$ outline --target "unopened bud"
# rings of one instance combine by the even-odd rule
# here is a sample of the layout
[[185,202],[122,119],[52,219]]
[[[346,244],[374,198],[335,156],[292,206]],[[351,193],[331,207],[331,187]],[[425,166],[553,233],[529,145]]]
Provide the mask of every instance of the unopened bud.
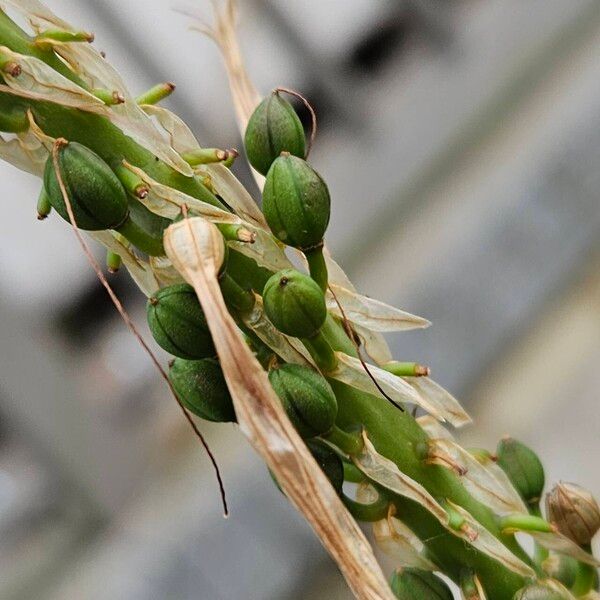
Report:
[[538,502],[542,494],[545,482],[544,469],[538,457],[532,450],[522,443],[510,437],[505,437],[499,442],[497,450],[497,463],[505,472],[524,500],[529,504],[534,504]]
[[454,597],[450,589],[445,582],[431,572],[418,569],[408,568],[395,571],[391,580],[391,587],[394,594],[399,600],[453,600]]
[[587,546],[600,528],[600,508],[597,502],[590,492],[579,486],[569,483],[558,483],[546,497],[546,505],[547,517],[557,528],[563,534],[581,546]]

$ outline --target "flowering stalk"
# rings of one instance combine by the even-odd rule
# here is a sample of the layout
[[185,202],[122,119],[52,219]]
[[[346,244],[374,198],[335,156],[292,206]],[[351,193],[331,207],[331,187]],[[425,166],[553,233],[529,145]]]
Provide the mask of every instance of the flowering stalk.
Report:
[[[304,135],[293,107],[276,91],[261,102],[244,71],[233,35],[233,3],[219,17],[215,36],[226,56],[239,122],[244,125],[246,149],[261,185],[264,181],[263,214],[228,168],[238,152],[201,147],[184,123],[157,103],[175,90],[172,84],[160,85],[134,99],[111,66],[89,44],[94,36],[72,29],[35,0],[4,0],[3,4],[24,13],[34,31],[26,34],[0,9],[0,132],[0,157],[45,179],[37,210],[41,219],[53,211],[106,246],[111,271],[123,264],[148,298],[148,323],[156,342],[174,356],[169,380],[182,406],[202,419],[237,422],[271,470],[282,490],[307,518],[340,567],[357,598],[420,598],[425,588],[447,598],[446,585],[429,571],[442,572],[462,587],[464,597],[508,600],[550,589],[558,598],[585,597],[598,583],[588,541],[599,527],[597,506],[582,492],[553,495],[547,522],[538,508],[544,482],[540,460],[525,446],[502,442],[496,458],[484,452],[469,452],[458,445],[443,422],[459,427],[471,421],[457,401],[429,378],[429,369],[413,362],[394,362],[380,333],[426,327],[428,321],[360,295],[328,253],[324,243],[331,201],[327,185],[307,159]],[[376,541],[400,563],[388,586],[364,537],[353,518],[372,523]],[[542,572],[548,558],[570,556],[577,563],[577,574],[563,587],[557,570]],[[308,275],[293,268],[283,249],[293,247],[307,262]],[[533,536],[538,550],[531,558],[514,538],[517,531]],[[344,479],[358,483],[356,498],[348,497],[342,489]],[[406,405],[415,405],[429,414],[415,419]],[[568,512],[567,500],[587,511]]]

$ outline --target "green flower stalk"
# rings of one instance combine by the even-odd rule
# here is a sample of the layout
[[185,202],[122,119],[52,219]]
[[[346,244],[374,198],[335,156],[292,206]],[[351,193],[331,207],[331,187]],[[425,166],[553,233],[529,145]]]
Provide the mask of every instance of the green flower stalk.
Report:
[[[70,27],[34,0],[4,0],[30,20],[35,31],[28,35],[0,9],[0,131],[12,135],[10,142],[0,135],[0,156],[45,180],[38,204],[39,217],[53,216],[50,209],[69,222],[68,201],[77,226],[107,248],[108,269],[126,268],[148,299],[148,324],[155,341],[174,358],[168,377],[182,405],[202,420],[237,423],[266,460],[287,496],[300,508],[337,561],[357,597],[372,600],[400,598],[452,598],[446,583],[427,569],[445,574],[468,594],[495,600],[565,597],[565,584],[574,594],[585,595],[597,585],[591,538],[600,526],[600,515],[591,496],[572,487],[550,493],[546,521],[538,507],[545,482],[540,458],[522,444],[505,438],[494,456],[484,451],[470,453],[461,448],[443,422],[460,426],[469,421],[456,399],[429,378],[429,369],[413,361],[389,361],[389,349],[381,335],[383,321],[389,331],[423,327],[426,321],[360,295],[324,250],[323,242],[330,219],[331,198],[326,182],[306,160],[305,134],[293,107],[275,92],[266,98],[234,98],[245,133],[246,154],[256,170],[266,176],[262,213],[228,168],[238,152],[201,147],[183,121],[157,104],[175,90],[173,84],[161,84],[133,98],[114,69],[89,46],[92,36]],[[403,535],[390,533],[382,546],[401,562],[389,586],[354,519],[372,523],[376,534],[402,526]],[[231,77],[245,80],[235,90],[253,90],[239,57],[231,23],[219,14],[221,43],[228,64],[238,65]],[[344,481],[378,493],[371,501],[354,500],[344,493]],[[310,276],[293,268],[285,252],[286,245],[305,254]],[[543,551],[529,557],[514,534],[529,534]],[[415,419],[409,405],[419,406],[429,414]],[[261,410],[245,410],[253,401]],[[578,508],[569,510],[565,497]],[[243,108],[256,105],[253,115]]]

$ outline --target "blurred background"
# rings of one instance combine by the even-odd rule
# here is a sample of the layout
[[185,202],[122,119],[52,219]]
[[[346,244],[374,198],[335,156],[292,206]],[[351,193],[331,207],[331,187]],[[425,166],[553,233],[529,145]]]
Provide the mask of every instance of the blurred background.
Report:
[[[249,72],[263,93],[280,84],[301,90],[319,110],[320,129],[312,160],[329,183],[334,201],[328,244],[361,291],[433,320],[432,329],[390,337],[397,358],[430,364],[434,377],[461,399],[478,424],[460,434],[463,443],[494,448],[499,437],[509,432],[541,452],[550,482],[573,479],[599,495],[600,270],[600,3],[592,0],[241,0],[240,34]],[[6,216],[0,224],[0,598],[8,600],[238,600],[350,599],[328,557],[270,481],[265,469],[233,427],[202,425],[222,468],[233,515],[223,521],[215,481],[207,460],[149,361],[120,321],[65,223],[55,217],[39,224],[34,216],[39,181],[0,163],[0,192]],[[206,146],[241,147],[220,56],[210,41],[189,30],[191,21],[173,8],[192,9],[210,20],[209,0],[46,0],[58,15],[96,34],[96,42],[137,93],[160,81],[175,81],[179,88],[167,104],[186,120]],[[110,280],[145,333],[143,300],[124,272]],[[237,174],[252,185],[241,159]]]

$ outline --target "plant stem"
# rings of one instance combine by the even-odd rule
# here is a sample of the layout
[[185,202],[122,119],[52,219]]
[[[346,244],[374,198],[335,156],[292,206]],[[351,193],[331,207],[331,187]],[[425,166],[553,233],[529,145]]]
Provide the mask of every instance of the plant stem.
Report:
[[333,350],[321,331],[311,338],[303,338],[302,341],[317,365],[323,372],[332,372],[337,366],[337,360]]
[[362,451],[364,444],[360,434],[356,433],[349,433],[334,425],[334,427],[326,434],[321,436],[336,446],[345,453],[351,456],[357,455]]
[[[575,582],[571,590],[575,596],[582,596],[593,590],[598,590],[599,585],[598,572],[596,568],[590,565],[579,563]],[[582,548],[589,553],[592,553],[592,549],[590,543]]]
[[251,311],[255,304],[255,298],[253,293],[244,289],[226,272],[220,279],[220,287],[226,303],[235,310],[243,313]]
[[[548,550],[539,544],[540,543],[535,542],[534,546],[534,550],[533,561],[538,569],[542,569],[542,563],[548,558],[550,554]],[[542,515],[539,502],[530,505],[529,509],[531,514],[537,517],[542,517]]]
[[150,236],[129,216],[122,225],[115,230],[121,234],[142,251],[151,256],[159,256],[164,255],[164,249],[162,239],[157,239]]
[[344,461],[343,465],[344,471],[344,480],[353,483],[363,483],[366,479],[364,474],[353,464],[349,462]]
[[387,517],[389,506],[389,501],[383,494],[379,494],[378,498],[372,503],[368,504],[364,504],[350,498],[344,494],[342,499],[346,507],[349,511],[358,521],[367,522],[374,522],[382,520]]
[[[513,535],[505,535],[500,531],[494,512],[470,496],[455,473],[435,465],[426,465],[418,456],[418,447],[428,442],[428,437],[415,420],[408,412],[402,412],[380,397],[364,393],[342,383],[328,379],[338,399],[339,410],[337,425],[348,430],[358,427],[364,427],[378,452],[394,462],[402,472],[423,485],[434,497],[450,499],[454,503],[464,508],[524,562],[530,564],[529,558],[517,543]],[[493,559],[467,545],[460,539],[452,535],[422,506],[403,497],[390,494],[390,499],[394,503],[401,518],[424,542],[435,563],[457,583],[464,568],[469,568],[476,572],[484,588],[493,600],[512,600],[513,595],[526,583],[522,577],[505,568]],[[332,320],[323,331],[334,349],[356,357],[356,349],[339,324]]]
[[320,287],[326,293],[328,286],[328,273],[327,268],[323,254],[323,245],[318,247],[304,252],[309,266],[309,271],[312,278]]

